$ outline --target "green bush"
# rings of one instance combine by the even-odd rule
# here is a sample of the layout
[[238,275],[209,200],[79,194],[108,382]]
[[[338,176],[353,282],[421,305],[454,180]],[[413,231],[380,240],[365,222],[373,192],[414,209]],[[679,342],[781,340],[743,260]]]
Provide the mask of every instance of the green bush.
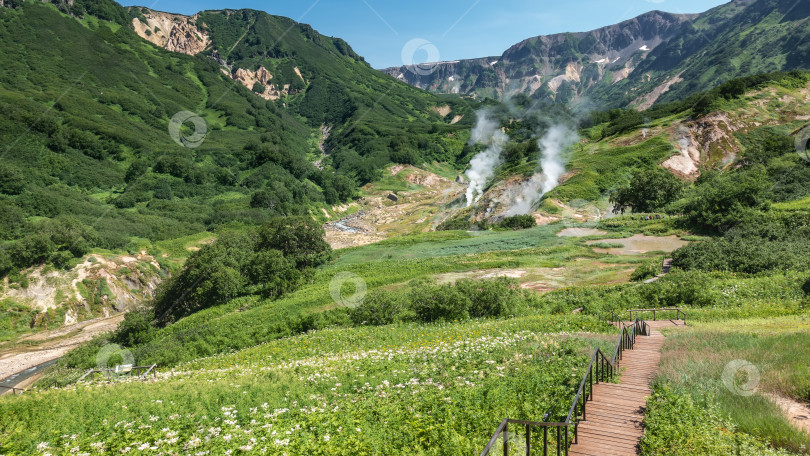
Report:
[[398,321],[412,319],[408,314],[409,303],[406,296],[400,293],[381,290],[375,290],[368,295],[359,306],[350,312],[350,317],[353,324],[358,325],[386,325]]
[[144,307],[128,312],[112,337],[113,342],[126,347],[132,347],[147,343],[154,339],[157,330],[154,325],[154,311],[152,308]]
[[323,264],[331,257],[331,246],[324,240],[325,232],[322,226],[316,221],[309,217],[280,217],[272,220],[260,228],[259,232],[258,247],[263,250],[275,249],[281,251],[285,257],[294,262],[299,269],[315,267]]
[[537,226],[537,222],[532,215],[518,215],[505,218],[498,224],[499,227],[509,229],[515,230],[519,230],[531,228]]
[[469,310],[473,302],[458,289],[452,285],[436,285],[424,280],[412,285],[409,295],[410,305],[418,320],[425,323],[440,321],[447,321],[464,320],[470,317]]
[[628,184],[614,191],[610,200],[614,207],[614,212],[624,213],[628,208],[637,213],[655,212],[661,210],[679,198],[683,190],[684,184],[669,171],[657,166],[650,168],[646,168],[635,173]]
[[654,277],[659,274],[662,270],[661,262],[657,259],[652,259],[654,260],[647,261],[643,263],[636,268],[631,275],[630,280],[634,282],[641,282],[650,278]]
[[471,222],[467,218],[461,217],[463,218],[457,218],[449,219],[443,222],[437,226],[436,231],[452,231],[456,230],[465,231],[469,230],[471,227]]
[[490,280],[474,280],[466,279],[458,281],[455,286],[458,291],[469,299],[468,313],[472,318],[487,317],[499,317],[512,316],[523,312],[528,305],[527,302],[533,298],[533,294],[522,289],[515,280],[507,278],[499,278]]

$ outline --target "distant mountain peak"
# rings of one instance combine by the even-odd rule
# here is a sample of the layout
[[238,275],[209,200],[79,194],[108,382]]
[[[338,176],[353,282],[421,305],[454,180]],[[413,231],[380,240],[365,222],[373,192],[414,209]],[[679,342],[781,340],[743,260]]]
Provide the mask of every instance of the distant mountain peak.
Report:
[[[810,67],[810,21],[804,21],[810,14],[810,4],[793,0],[735,0],[700,14],[677,14],[654,10],[616,24],[584,32],[560,33],[529,38],[510,47],[501,56],[433,64],[428,72],[412,72],[406,67],[387,68],[382,71],[413,85],[438,93],[456,93],[501,99],[520,93],[536,98],[565,102],[572,104],[605,107],[633,106],[648,107],[660,99],[679,97],[715,86],[727,80],[760,72]],[[779,26],[774,26],[774,16],[782,14]],[[765,58],[753,58],[759,52]]]

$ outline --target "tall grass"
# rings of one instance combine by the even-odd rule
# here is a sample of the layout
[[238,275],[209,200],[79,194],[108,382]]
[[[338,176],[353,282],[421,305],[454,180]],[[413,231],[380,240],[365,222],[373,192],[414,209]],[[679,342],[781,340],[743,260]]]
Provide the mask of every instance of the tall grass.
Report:
[[[695,323],[692,327],[666,332],[667,340],[664,346],[659,378],[662,383],[693,398],[710,397],[716,402],[719,412],[724,416],[729,416],[740,431],[759,437],[777,447],[806,453],[810,447],[810,436],[791,425],[778,407],[764,394],[775,394],[805,403],[810,401],[810,369],[807,362],[810,357],[810,317],[805,314],[800,316],[762,319],[752,319],[733,322]],[[739,395],[723,382],[724,369],[734,360],[743,360],[754,365],[761,378],[751,396]],[[745,383],[748,378],[736,379]]]

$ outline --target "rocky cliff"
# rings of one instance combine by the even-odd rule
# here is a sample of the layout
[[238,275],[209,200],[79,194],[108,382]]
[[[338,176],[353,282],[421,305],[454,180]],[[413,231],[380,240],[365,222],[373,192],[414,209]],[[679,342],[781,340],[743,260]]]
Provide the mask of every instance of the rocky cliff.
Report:
[[626,78],[649,53],[676,33],[697,15],[679,15],[654,11],[621,23],[587,32],[558,34],[530,38],[510,47],[502,56],[438,63],[427,67],[420,71],[411,71],[409,67],[389,68],[382,71],[420,88],[443,93],[462,93],[500,98],[520,93],[570,101],[584,96],[590,88],[602,82],[613,83]]
[[197,27],[197,15],[191,16],[186,16],[150,10],[143,8],[141,18],[136,17],[131,21],[134,29],[140,36],[149,41],[172,52],[178,52],[190,55],[195,55],[206,49],[210,42],[210,38],[204,29]]

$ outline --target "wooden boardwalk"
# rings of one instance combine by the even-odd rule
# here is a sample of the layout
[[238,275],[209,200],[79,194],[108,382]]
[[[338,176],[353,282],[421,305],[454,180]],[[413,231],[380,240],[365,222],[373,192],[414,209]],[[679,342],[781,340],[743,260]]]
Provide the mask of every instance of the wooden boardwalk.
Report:
[[684,325],[678,320],[647,321],[651,328],[650,336],[637,336],[634,349],[625,351],[619,365],[621,371],[620,384],[601,383],[593,386],[593,400],[587,403],[585,419],[579,423],[578,434],[578,442],[570,447],[568,454],[572,456],[621,456],[638,454],[638,445],[643,432],[642,423],[646,407],[646,398],[651,394],[650,383],[656,374],[661,355],[660,351],[665,338],[657,329]]
[[[647,320],[646,322],[652,331],[657,330],[664,328],[668,328],[686,326],[686,323],[682,320],[659,320],[655,321]],[[632,325],[632,322],[617,322],[613,325],[621,328],[622,323],[628,326]],[[645,337],[641,335],[642,339]]]

